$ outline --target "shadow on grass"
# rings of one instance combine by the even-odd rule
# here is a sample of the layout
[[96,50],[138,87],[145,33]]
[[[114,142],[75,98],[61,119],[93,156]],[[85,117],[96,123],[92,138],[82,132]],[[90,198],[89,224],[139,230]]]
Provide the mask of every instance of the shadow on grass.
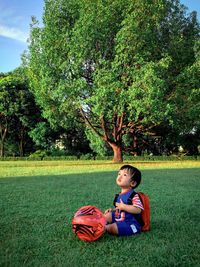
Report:
[[[113,201],[114,194],[120,191],[115,182],[116,172],[111,171],[101,172],[75,174],[38,176],[22,177],[9,177],[0,179],[0,190],[1,198],[5,211],[11,208],[20,209],[23,205],[32,208],[37,206],[37,210],[39,213],[40,208],[46,207],[47,210],[53,208],[60,211],[64,210],[69,212],[71,217],[75,210],[84,205],[94,205],[103,210],[111,206]],[[199,170],[195,168],[193,169],[178,169],[144,170],[142,171],[143,177],[141,185],[138,188],[139,191],[144,191],[150,196],[152,213],[152,221],[153,221],[158,209],[159,214],[165,213],[165,209],[168,209],[174,205],[183,205],[187,196],[193,191],[192,199],[190,202],[195,199],[199,183]]]

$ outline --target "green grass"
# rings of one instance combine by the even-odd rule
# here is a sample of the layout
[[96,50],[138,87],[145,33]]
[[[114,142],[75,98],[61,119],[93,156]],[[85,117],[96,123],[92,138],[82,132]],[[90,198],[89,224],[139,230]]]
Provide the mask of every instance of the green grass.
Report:
[[92,266],[96,267],[101,266],[121,267],[176,266],[195,267],[200,266],[200,258],[199,254],[200,248],[200,214],[199,210],[200,194],[200,179],[199,175],[200,169],[197,164],[177,165],[173,163],[167,165],[166,163],[150,165],[135,163],[136,166],[142,168],[143,180],[139,189],[149,194],[151,201],[151,231],[137,236],[118,238],[106,234],[100,239],[93,243],[86,243],[76,238],[72,232],[71,221],[74,213],[80,206],[92,204],[103,210],[111,206],[114,195],[119,190],[115,183],[116,172],[120,165],[103,162],[77,162],[71,167],[70,163],[56,162],[33,162],[29,163],[19,162],[3,162],[0,166],[2,179],[0,181],[0,266],[69,266],[73,267]]

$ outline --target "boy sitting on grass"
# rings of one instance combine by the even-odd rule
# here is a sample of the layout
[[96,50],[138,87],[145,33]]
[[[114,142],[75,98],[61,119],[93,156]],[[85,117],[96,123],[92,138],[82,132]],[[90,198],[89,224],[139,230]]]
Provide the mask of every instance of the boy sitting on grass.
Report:
[[110,208],[105,211],[104,215],[107,222],[106,229],[109,234],[113,235],[124,236],[128,236],[140,233],[141,231],[141,211],[144,209],[141,200],[136,192],[130,203],[130,197],[136,187],[140,184],[141,180],[141,172],[136,168],[130,165],[125,165],[120,168],[116,181],[117,185],[121,188],[120,194],[115,198],[114,203],[115,207],[114,209]]

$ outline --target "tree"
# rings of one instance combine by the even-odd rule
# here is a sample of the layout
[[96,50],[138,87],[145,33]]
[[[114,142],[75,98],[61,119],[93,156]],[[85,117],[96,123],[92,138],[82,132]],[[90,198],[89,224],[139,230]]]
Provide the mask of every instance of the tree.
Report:
[[0,82],[0,113],[1,117],[0,124],[1,144],[0,151],[0,156],[2,157],[4,156],[5,142],[7,135],[9,127],[12,121],[12,117],[16,111],[15,98],[14,90],[15,86],[15,82],[14,80],[12,84],[12,80],[10,76],[6,77],[1,77]]
[[[158,126],[167,125],[176,126],[176,120],[180,118],[177,104],[175,100],[179,93],[177,89],[177,79],[185,70],[195,64],[195,56],[194,45],[198,37],[199,27],[195,14],[189,17],[185,15],[185,8],[176,0],[155,0],[137,0],[133,1],[111,0],[102,1],[64,0],[45,0],[44,27],[40,28],[34,18],[31,28],[31,36],[29,50],[29,74],[33,91],[38,102],[43,108],[45,117],[53,124],[59,124],[69,128],[74,118],[81,118],[92,131],[112,148],[114,155],[113,161],[122,161],[123,136],[130,133],[136,145],[138,136],[153,134]],[[189,102],[185,100],[185,107]],[[188,94],[192,94],[190,88]]]
[[28,81],[23,69],[20,68],[0,78],[0,110],[1,118],[0,125],[1,143],[0,152],[0,156],[3,157],[5,152],[5,142],[8,137],[14,145],[15,141],[18,145],[19,153],[20,157],[24,155],[24,147],[26,143],[31,141],[28,135],[28,131],[32,128],[34,124],[37,120],[41,119],[40,112],[38,108],[35,104],[34,98],[33,94],[29,90],[28,85]]

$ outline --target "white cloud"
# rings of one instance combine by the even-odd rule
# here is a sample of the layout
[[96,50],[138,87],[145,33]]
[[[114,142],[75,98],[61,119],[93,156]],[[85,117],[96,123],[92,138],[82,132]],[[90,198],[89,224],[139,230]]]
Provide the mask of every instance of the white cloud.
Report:
[[28,37],[28,34],[18,29],[13,27],[9,27],[2,25],[0,25],[0,36],[1,36],[17,40],[22,42],[26,42]]

